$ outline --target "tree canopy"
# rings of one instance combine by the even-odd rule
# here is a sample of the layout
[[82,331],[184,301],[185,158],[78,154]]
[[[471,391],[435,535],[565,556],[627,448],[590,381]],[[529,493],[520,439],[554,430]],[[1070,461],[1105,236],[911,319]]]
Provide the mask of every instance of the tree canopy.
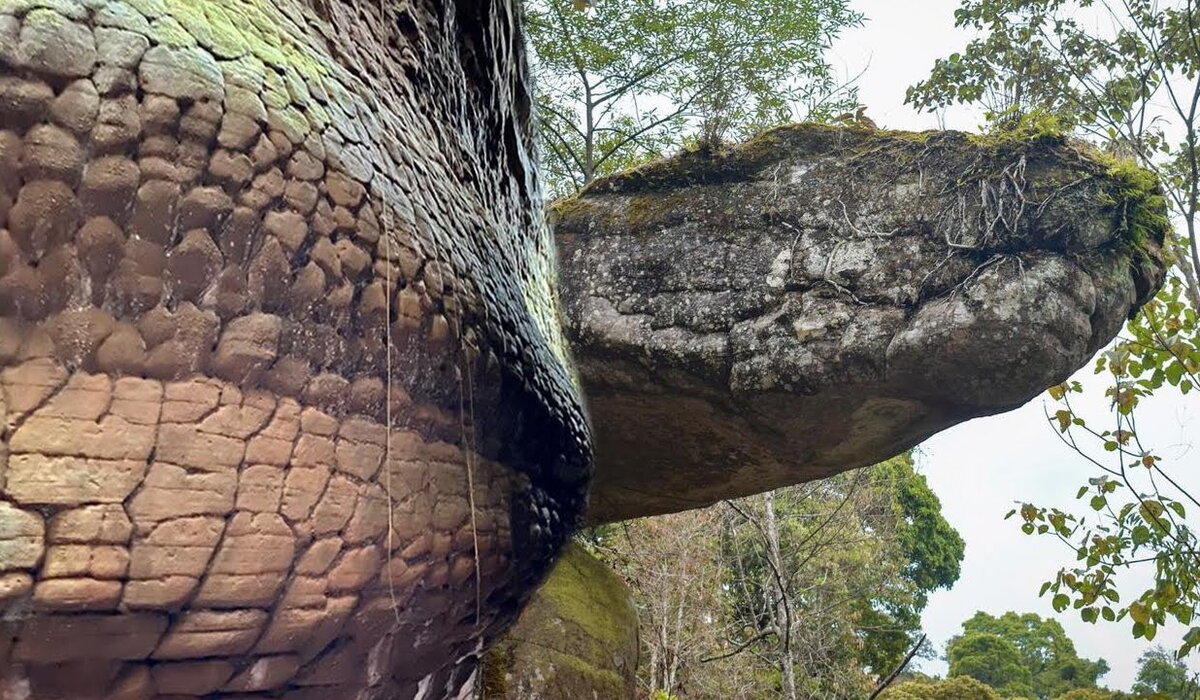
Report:
[[1059,622],[1032,613],[1020,614],[1009,612],[997,617],[978,611],[973,617],[963,623],[963,633],[947,643],[947,657],[950,667],[949,676],[967,675],[1000,691],[1007,697],[1055,698],[1071,690],[1096,688],[1098,679],[1110,668],[1104,660],[1093,661],[1081,658]]
[[647,693],[657,690],[681,697],[863,697],[902,661],[920,637],[920,616],[932,591],[955,583],[963,553],[963,540],[941,515],[939,502],[915,467],[910,453],[863,470],[689,512],[634,521],[592,532],[592,545],[631,585],[639,609],[644,649],[641,673]]
[[858,24],[863,16],[849,9],[849,0],[611,0],[572,7],[556,0],[527,0],[525,8],[537,99],[544,174],[552,194],[566,194],[597,178],[690,143],[714,144],[808,115],[827,116],[853,102],[852,92],[839,87],[823,53],[841,29]]
[[1176,700],[1200,700],[1200,676],[1192,672],[1170,652],[1160,647],[1156,647],[1143,654],[1133,689],[1134,694],[1149,696],[1159,696]]

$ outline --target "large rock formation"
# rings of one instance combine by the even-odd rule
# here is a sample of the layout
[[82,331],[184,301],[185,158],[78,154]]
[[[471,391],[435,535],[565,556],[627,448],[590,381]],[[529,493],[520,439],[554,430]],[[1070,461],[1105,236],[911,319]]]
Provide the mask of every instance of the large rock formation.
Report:
[[720,154],[692,152],[600,181],[553,208],[568,326],[596,431],[597,465],[588,518],[595,523],[676,511],[812,479],[886,458],[955,423],[1016,407],[1084,364],[1161,283],[1163,216],[1142,174],[1056,136],[1021,133],[987,139],[955,133],[906,134],[802,124],[782,128]]
[[529,106],[515,0],[364,2],[319,0],[8,0],[0,3],[0,581],[0,696],[33,700],[154,697],[439,698],[462,686],[483,647],[507,626],[545,572],[581,511],[590,458],[586,425],[566,362],[551,293],[552,249],[530,156]]
[[[0,696],[34,699],[104,697],[438,698],[459,692],[483,650],[515,617],[582,512],[590,464],[589,435],[556,316],[551,239],[541,218],[516,0],[5,0],[0,7]],[[956,420],[1009,406],[1058,377],[1103,341],[1155,280],[1153,239],[1132,246],[1109,210],[1137,202],[1124,190],[1101,203],[1085,198],[1113,189],[1102,167],[1065,149],[978,148],[953,135],[918,141],[792,129],[722,158],[691,157],[601,184],[563,211],[576,339],[585,351],[607,458],[596,517],[662,512],[816,476],[888,453]],[[1145,271],[1129,275],[1129,251],[1150,256]]]
[[575,542],[567,546],[557,564],[504,639],[487,653],[480,676],[481,700],[613,700],[638,697],[636,673],[639,653],[638,618],[629,590],[614,572]]

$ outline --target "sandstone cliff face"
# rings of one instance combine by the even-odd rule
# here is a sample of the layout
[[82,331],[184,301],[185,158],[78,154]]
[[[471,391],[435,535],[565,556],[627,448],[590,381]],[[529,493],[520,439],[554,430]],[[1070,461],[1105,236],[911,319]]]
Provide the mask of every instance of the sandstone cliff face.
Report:
[[10,0],[0,3],[0,694],[32,700],[154,697],[433,698],[454,693],[474,670],[474,654],[507,627],[549,566],[581,510],[590,457],[586,424],[564,353],[550,291],[553,248],[539,209],[517,9],[511,0],[380,2],[229,0]]
[[597,472],[590,499],[589,521],[601,522],[682,510],[824,476],[888,457],[955,423],[1016,407],[1077,369],[1111,338],[1161,281],[1162,263],[1151,195],[1131,185],[1129,171],[1060,138],[1028,134],[986,139],[955,133],[894,134],[869,130],[803,125],[783,128],[720,154],[690,153],[601,181],[553,208],[568,326],[596,430]]

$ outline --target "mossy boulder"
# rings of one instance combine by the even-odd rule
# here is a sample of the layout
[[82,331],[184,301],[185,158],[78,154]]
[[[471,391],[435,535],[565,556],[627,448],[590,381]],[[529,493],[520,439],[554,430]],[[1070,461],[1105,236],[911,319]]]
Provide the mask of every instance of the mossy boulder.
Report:
[[593,700],[635,697],[638,647],[637,617],[629,591],[613,571],[577,544],[571,543],[567,548],[542,588],[538,591],[508,635],[489,652],[483,663],[481,689],[483,698],[490,700]]
[[747,143],[721,149],[690,151],[594,182],[581,193],[552,206],[567,330],[595,429],[597,471],[589,494],[588,522],[601,523],[678,511],[824,477],[886,459],[959,422],[1016,408],[1085,365],[1160,286],[1164,276],[1162,244],[1170,229],[1161,188],[1153,175],[1055,132],[1052,124],[1031,123],[998,134],[916,133],[802,124],[776,128]]

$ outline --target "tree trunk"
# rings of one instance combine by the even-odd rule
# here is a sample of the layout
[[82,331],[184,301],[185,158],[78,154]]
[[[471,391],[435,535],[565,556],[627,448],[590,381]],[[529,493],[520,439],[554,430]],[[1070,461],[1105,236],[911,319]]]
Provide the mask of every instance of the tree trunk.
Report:
[[[774,607],[776,625],[781,631],[779,662],[782,678],[784,696],[786,700],[796,700],[796,682],[793,656],[790,647],[790,639],[791,623],[787,600],[788,593],[783,586],[783,582],[771,577],[770,586],[774,587],[779,596]],[[764,494],[764,528],[767,541],[767,553],[776,572],[783,573],[779,530],[775,508],[775,492],[769,491]]]

